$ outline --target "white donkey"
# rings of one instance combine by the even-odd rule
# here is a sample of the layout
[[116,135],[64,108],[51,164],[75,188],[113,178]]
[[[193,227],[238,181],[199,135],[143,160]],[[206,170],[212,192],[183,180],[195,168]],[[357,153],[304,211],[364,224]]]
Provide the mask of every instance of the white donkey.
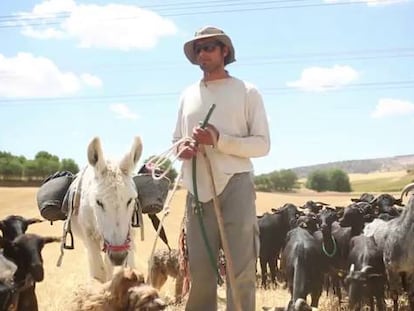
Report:
[[87,249],[90,275],[102,282],[112,279],[113,267],[126,264],[134,268],[133,237],[131,230],[131,221],[137,196],[137,190],[132,178],[132,173],[142,153],[142,143],[140,137],[135,137],[131,150],[124,157],[119,163],[107,160],[104,158],[99,138],[94,138],[90,143],[87,151],[89,166],[79,174],[75,182],[80,195],[79,208],[75,207],[71,220],[71,224],[74,234],[82,239]]

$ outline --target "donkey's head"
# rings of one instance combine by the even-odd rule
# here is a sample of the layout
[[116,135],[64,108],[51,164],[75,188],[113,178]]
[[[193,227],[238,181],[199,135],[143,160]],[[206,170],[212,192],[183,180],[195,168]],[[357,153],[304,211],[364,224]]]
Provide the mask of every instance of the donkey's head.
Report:
[[135,137],[131,150],[124,157],[119,163],[108,161],[104,158],[99,138],[94,138],[88,146],[88,159],[89,163],[94,169],[94,176],[89,194],[89,204],[93,207],[97,221],[98,229],[104,240],[104,251],[106,251],[111,261],[115,265],[122,265],[126,258],[130,245],[130,230],[131,220],[137,196],[137,191],[132,178],[132,173],[142,153],[142,143],[140,137]]

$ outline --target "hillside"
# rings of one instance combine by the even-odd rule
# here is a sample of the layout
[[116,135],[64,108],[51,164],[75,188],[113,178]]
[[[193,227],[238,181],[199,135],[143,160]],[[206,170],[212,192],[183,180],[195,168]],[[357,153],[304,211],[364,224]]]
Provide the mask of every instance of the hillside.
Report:
[[333,162],[301,167],[291,168],[298,176],[300,178],[305,177],[311,172],[320,169],[338,168],[350,174],[359,173],[365,174],[375,172],[400,171],[414,168],[414,154],[409,155],[404,155],[391,157],[370,159],[352,160]]

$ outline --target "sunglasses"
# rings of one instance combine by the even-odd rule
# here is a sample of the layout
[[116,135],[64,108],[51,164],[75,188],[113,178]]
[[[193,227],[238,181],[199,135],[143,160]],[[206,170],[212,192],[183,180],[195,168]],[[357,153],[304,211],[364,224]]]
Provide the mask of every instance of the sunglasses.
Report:
[[197,56],[201,51],[203,51],[209,53],[213,52],[216,48],[217,47],[222,45],[220,42],[216,41],[211,41],[209,42],[208,42],[197,45],[194,46],[194,51]]

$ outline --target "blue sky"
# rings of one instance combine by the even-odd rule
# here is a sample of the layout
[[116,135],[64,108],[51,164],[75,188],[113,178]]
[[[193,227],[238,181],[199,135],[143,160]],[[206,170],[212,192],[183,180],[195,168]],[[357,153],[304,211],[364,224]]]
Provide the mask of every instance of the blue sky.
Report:
[[63,158],[72,158],[81,166],[85,165],[87,143],[95,136],[101,137],[105,155],[117,157],[129,149],[134,135],[141,135],[144,145],[143,158],[163,152],[170,147],[180,92],[188,85],[200,78],[200,70],[185,59],[182,46],[200,26],[213,25],[223,28],[232,39],[236,50],[237,62],[228,66],[230,74],[255,84],[263,95],[270,126],[272,146],[269,156],[253,160],[258,174],[279,169],[334,161],[393,156],[413,153],[410,135],[414,125],[414,1],[281,0],[273,1],[199,1],[195,0],[155,1],[82,1],[78,0],[0,1],[0,150],[32,158],[39,151],[44,150]]

